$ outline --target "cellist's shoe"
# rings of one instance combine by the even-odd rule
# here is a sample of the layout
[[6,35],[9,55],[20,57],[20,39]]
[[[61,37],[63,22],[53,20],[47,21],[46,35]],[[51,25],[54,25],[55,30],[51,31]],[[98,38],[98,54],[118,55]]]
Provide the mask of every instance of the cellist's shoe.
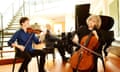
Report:
[[69,58],[63,58],[62,60],[63,62],[67,62]]
[[73,68],[73,72],[77,72],[77,70]]

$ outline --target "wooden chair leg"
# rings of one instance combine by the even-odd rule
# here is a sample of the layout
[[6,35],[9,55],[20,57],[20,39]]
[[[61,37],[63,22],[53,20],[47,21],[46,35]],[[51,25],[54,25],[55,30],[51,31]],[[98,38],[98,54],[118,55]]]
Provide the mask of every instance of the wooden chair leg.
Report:
[[16,57],[13,62],[12,72],[14,72],[16,60]]
[[48,64],[48,52],[46,58],[47,56],[47,66]]
[[3,55],[1,51],[1,58],[3,58]]
[[1,51],[0,49],[1,59],[3,56],[2,49]]
[[36,56],[37,60],[38,70],[39,72],[40,65],[40,61],[39,63],[40,59],[39,61],[39,56]]
[[53,51],[53,64],[55,61],[55,51]]

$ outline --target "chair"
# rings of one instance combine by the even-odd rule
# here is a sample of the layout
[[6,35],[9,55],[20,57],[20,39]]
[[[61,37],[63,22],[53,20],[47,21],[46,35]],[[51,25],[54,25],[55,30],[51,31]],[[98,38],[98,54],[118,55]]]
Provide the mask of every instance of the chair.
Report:
[[55,48],[53,47],[49,48],[51,47],[48,47],[44,48],[44,49],[47,55],[47,60],[48,58],[48,54],[52,54],[53,58],[53,62],[55,62]]
[[101,48],[103,45],[103,50],[105,54],[106,57],[107,55],[106,49],[111,45],[111,44],[114,40],[114,31],[110,31],[110,30],[113,26],[114,22],[114,19],[112,17],[108,16],[100,16],[102,21],[102,24],[99,32],[101,37],[102,37],[102,41],[103,40],[101,44]]
[[[108,16],[100,16],[101,20],[102,21],[101,26],[98,32],[98,33],[100,37],[100,43],[98,48],[96,52],[97,52],[101,54],[102,54],[102,50],[103,51],[105,56],[107,56],[107,52],[106,51],[107,49],[111,44],[114,40],[114,31],[110,31],[110,30],[112,27],[114,23],[114,19],[112,17]],[[104,69],[105,70],[104,56],[103,58],[100,57],[102,61]],[[97,59],[99,57],[96,57],[96,61]],[[94,65],[97,66],[97,65],[98,64]]]
[[[45,48],[44,49],[46,53],[46,54],[52,54],[53,58],[53,63],[55,60],[55,53],[54,42],[48,41],[46,41],[45,44]],[[47,59],[48,59],[48,55],[47,55]]]
[[[47,30],[47,34],[45,36],[45,46],[46,46],[45,50],[47,54],[52,54],[53,56],[53,61],[54,63],[55,55],[55,47],[54,46],[55,42],[59,39],[57,38],[51,34],[50,35],[50,31]],[[48,56],[47,57],[48,59]]]
[[[13,63],[12,72],[14,72],[16,60],[19,59],[24,59],[23,53],[18,49],[16,47],[15,52],[15,57],[13,61]],[[38,56],[36,56],[37,60],[38,69],[40,67],[39,64],[40,64],[39,61]],[[27,54],[29,57],[29,55],[26,51],[25,54]]]

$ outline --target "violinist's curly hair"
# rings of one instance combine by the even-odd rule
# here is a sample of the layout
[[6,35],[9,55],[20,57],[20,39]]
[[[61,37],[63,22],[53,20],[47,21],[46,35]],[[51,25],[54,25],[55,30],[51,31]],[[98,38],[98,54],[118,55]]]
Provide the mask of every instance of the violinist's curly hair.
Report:
[[90,19],[91,20],[93,18],[97,19],[97,23],[96,28],[99,29],[100,29],[101,25],[101,19],[99,15],[90,15],[87,19],[86,21],[87,25]]
[[19,22],[21,26],[22,24],[23,23],[28,20],[30,19],[27,17],[21,17]]

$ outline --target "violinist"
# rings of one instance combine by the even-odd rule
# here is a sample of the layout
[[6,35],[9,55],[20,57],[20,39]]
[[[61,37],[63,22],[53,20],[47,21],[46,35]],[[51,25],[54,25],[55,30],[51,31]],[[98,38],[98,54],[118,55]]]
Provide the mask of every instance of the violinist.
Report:
[[[78,30],[77,29],[77,34],[78,40],[77,38],[79,44],[81,41],[85,36],[90,34],[91,31],[93,36],[94,34],[94,36],[99,43],[99,36],[97,32],[98,28],[99,29],[101,25],[101,20],[99,16],[95,15],[92,15],[88,17],[86,21],[87,25],[85,26],[80,26]],[[94,62],[92,63],[94,63],[90,70],[86,70],[82,71],[82,70],[79,72],[97,72],[97,66],[94,66],[97,64],[97,60],[94,60]],[[76,72],[78,70],[74,69],[73,68],[73,72]],[[77,51],[82,47],[79,47],[75,50]],[[93,58],[95,59],[95,55],[93,53]],[[74,42],[76,42],[74,38],[73,41]],[[83,63],[82,65],[84,65]],[[93,44],[94,44],[94,43],[93,42]],[[97,48],[96,47],[96,49],[97,49]],[[91,52],[91,54],[92,54],[92,53]],[[93,69],[94,69],[94,70],[93,71]]]
[[[30,33],[31,32],[27,32],[27,28],[29,27],[29,18],[25,17],[22,17],[19,22],[21,27],[18,31],[15,32],[15,33],[12,37],[8,42],[8,45],[16,48],[20,50],[21,51],[21,55],[24,55],[24,59],[22,65],[21,63],[21,67],[20,67],[18,72],[25,72],[23,71],[28,72],[28,65],[31,60],[31,58],[35,56],[40,56],[40,62],[38,63],[40,63],[39,67],[40,65],[39,72],[45,72],[44,66],[45,64],[45,52],[42,50],[37,50],[32,48],[32,43],[35,42],[37,44],[41,42],[40,39],[39,39],[36,37],[34,32]],[[30,53],[29,54],[31,57],[30,57],[26,54],[24,52]],[[31,31],[30,28],[29,31]],[[14,42],[17,41],[17,43]]]

